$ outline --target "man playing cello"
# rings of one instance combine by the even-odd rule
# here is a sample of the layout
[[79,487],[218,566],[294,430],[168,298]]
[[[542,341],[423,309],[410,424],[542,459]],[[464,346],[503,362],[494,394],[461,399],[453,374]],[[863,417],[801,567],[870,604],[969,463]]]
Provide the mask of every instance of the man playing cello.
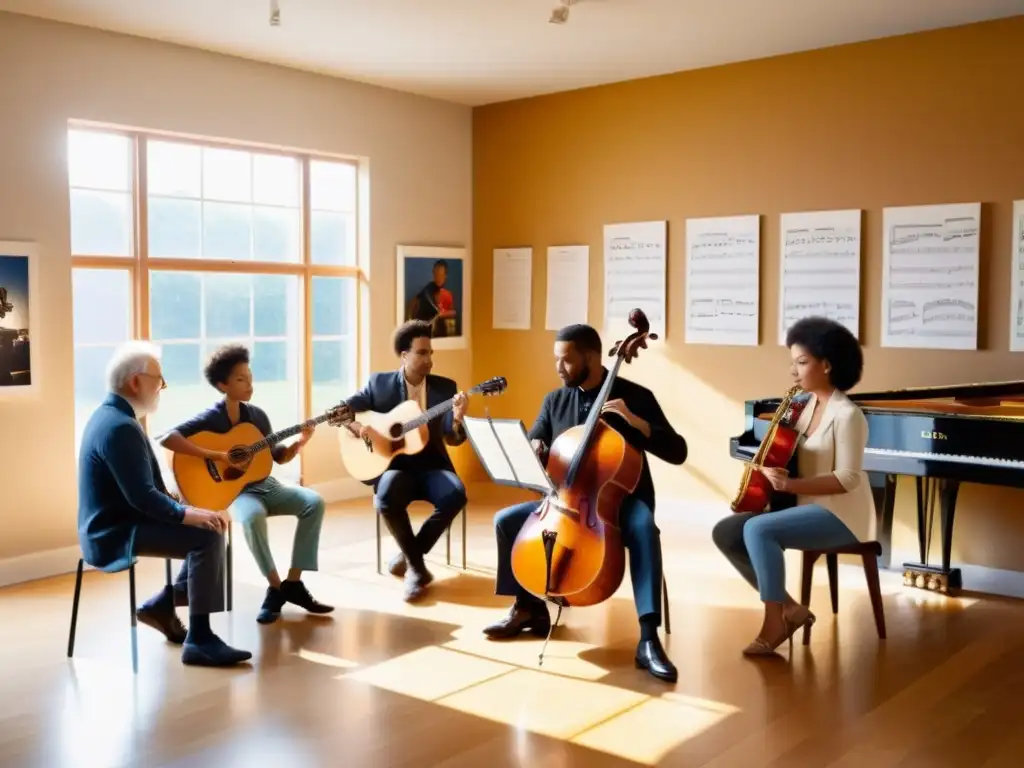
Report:
[[[674,683],[678,673],[662,646],[657,632],[661,622],[662,556],[659,531],[654,521],[655,493],[645,452],[678,466],[687,458],[687,443],[670,425],[651,391],[631,381],[617,377],[601,415],[644,459],[641,477],[634,493],[627,497],[620,509],[622,540],[629,553],[630,574],[640,626],[640,638],[635,657],[637,666],[648,670],[654,677]],[[559,330],[554,347],[556,370],[565,386],[548,394],[528,435],[543,464],[548,450],[558,436],[572,427],[583,424],[609,371],[603,366],[601,337],[593,327],[577,323]],[[542,503],[534,500],[500,510],[495,517],[498,556],[496,594],[516,597],[508,616],[482,630],[491,639],[511,639],[527,629],[537,636],[545,636],[550,628],[550,617],[545,602],[522,588],[515,579],[511,564],[513,543],[531,513]]]

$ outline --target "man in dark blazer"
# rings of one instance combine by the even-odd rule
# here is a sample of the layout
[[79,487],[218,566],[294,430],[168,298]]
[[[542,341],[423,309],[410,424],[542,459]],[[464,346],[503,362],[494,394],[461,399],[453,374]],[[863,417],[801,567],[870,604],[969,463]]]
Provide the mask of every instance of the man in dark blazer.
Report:
[[[630,574],[640,626],[640,640],[635,655],[636,663],[656,677],[674,683],[678,672],[665,653],[657,632],[661,624],[662,555],[659,530],[654,522],[655,494],[646,452],[674,465],[681,465],[687,457],[687,444],[666,419],[652,391],[618,375],[602,411],[602,418],[644,456],[642,473],[637,488],[625,501],[619,511],[623,542],[629,552]],[[528,435],[543,464],[554,440],[569,428],[583,424],[608,374],[602,363],[603,351],[600,336],[594,328],[580,324],[561,328],[555,344],[556,369],[565,386],[548,394]],[[484,629],[484,633],[493,639],[509,639],[527,630],[544,637],[551,627],[546,602],[524,590],[516,581],[511,566],[512,547],[523,524],[542,502],[531,501],[500,510],[495,518],[498,552],[496,593],[516,597],[508,616]]]
[[[162,632],[172,643],[183,645],[182,660],[185,664],[208,666],[230,666],[251,658],[252,653],[230,647],[211,631],[209,615],[224,610],[224,536],[229,520],[225,513],[183,506],[167,492],[156,457],[138,419],[157,410],[161,390],[166,387],[155,348],[132,342],[116,351],[107,371],[109,394],[85,426],[80,449],[78,473],[79,492],[78,533],[84,560],[100,570],[115,572],[128,568],[136,556],[184,559],[175,588],[166,587],[137,610],[137,620]],[[189,626],[187,632],[175,613],[175,604],[189,605]]]
[[[409,399],[417,401],[423,411],[454,397],[454,406],[445,415],[430,422],[428,443],[418,454],[397,456],[383,474],[373,482],[375,506],[402,552],[389,563],[389,571],[397,577],[405,579],[405,599],[410,602],[420,597],[433,578],[424,563],[424,558],[466,503],[466,488],[455,472],[445,445],[458,446],[467,439],[463,424],[467,398],[452,379],[431,374],[432,364],[431,325],[425,321],[413,320],[401,325],[394,334],[393,347],[401,363],[399,370],[373,374],[364,388],[346,401],[355,414],[368,411],[387,412]],[[434,505],[434,511],[417,533],[413,532],[407,508],[413,500],[426,500]],[[358,436],[386,442],[387,438],[355,420],[349,427]]]

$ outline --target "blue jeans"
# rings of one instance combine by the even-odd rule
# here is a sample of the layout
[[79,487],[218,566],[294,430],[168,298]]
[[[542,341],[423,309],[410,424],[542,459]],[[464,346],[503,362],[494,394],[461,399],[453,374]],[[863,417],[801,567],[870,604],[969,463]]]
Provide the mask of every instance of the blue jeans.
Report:
[[[653,513],[647,505],[633,498],[628,498],[619,509],[623,543],[629,553],[630,574],[638,617],[652,616],[658,627],[661,621],[662,553],[660,542],[660,531],[655,523]],[[494,518],[498,550],[497,563],[496,594],[510,596],[529,600],[532,596],[516,582],[511,565],[512,547],[519,532],[529,517],[540,505],[540,500],[520,504],[500,510]]]
[[760,594],[762,600],[768,602],[784,602],[786,597],[783,549],[810,550],[837,547],[855,543],[857,539],[845,524],[831,512],[820,505],[809,504],[773,512],[754,514],[733,514],[717,523],[712,533],[715,543],[739,572]]
[[268,516],[287,515],[297,517],[290,568],[315,572],[318,568],[318,555],[319,539],[325,508],[324,499],[310,488],[284,485],[275,478],[269,478],[249,486],[242,493],[229,507],[230,516],[242,525],[247,543],[264,578],[276,569],[270,548],[266,521]]

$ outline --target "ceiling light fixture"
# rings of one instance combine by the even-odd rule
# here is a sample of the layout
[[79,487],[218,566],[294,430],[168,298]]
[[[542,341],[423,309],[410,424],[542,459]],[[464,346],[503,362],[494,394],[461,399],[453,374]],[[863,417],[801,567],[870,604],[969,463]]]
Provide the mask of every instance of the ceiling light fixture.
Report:
[[577,0],[560,0],[560,4],[554,8],[549,19],[549,23],[556,24],[563,24],[567,22],[569,17],[569,8]]
[[269,22],[270,26],[275,27],[280,26],[280,10],[278,0],[270,0],[270,9]]

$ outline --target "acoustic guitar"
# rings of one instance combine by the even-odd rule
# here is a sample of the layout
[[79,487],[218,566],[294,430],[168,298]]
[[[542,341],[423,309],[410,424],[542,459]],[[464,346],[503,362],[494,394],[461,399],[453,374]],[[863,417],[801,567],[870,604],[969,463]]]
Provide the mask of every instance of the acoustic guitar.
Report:
[[[429,422],[453,409],[454,401],[453,397],[423,412],[416,400],[406,400],[386,413],[370,411],[355,414],[354,420],[365,426],[372,428],[390,441],[389,445],[382,450],[375,448],[369,438],[360,438],[347,428],[339,431],[340,452],[343,463],[351,476],[370,485],[389,468],[394,458],[400,455],[414,455],[423,450],[429,440]],[[503,377],[494,377],[466,391],[468,396],[479,394],[490,396],[501,394],[507,387],[507,380]]]
[[251,423],[239,423],[226,433],[203,431],[186,438],[192,444],[207,450],[227,453],[231,459],[231,464],[175,452],[172,457],[171,468],[181,496],[187,504],[207,509],[220,510],[226,509],[248,484],[266,479],[272,473],[273,459],[270,449],[281,441],[298,434],[307,426],[315,426],[325,422],[332,426],[339,426],[352,420],[352,410],[344,403],[315,418],[265,436]]

